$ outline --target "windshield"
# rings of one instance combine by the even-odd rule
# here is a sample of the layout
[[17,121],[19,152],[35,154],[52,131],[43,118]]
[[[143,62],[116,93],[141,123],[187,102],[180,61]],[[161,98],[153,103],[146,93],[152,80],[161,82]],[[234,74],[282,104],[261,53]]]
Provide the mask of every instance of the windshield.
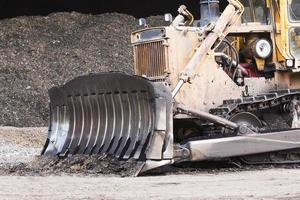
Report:
[[300,0],[288,0],[289,14],[291,21],[300,21]]
[[291,35],[290,50],[292,54],[295,58],[300,58],[300,28],[291,28],[290,35]]

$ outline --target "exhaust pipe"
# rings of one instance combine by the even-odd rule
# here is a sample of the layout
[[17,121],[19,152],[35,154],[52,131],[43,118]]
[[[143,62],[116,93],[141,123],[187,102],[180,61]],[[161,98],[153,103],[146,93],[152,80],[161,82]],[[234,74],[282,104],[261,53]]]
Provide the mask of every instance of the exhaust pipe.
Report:
[[201,27],[205,26],[210,23],[212,22],[216,22],[219,19],[220,15],[219,1],[217,0],[200,0],[200,11],[201,15],[200,24]]

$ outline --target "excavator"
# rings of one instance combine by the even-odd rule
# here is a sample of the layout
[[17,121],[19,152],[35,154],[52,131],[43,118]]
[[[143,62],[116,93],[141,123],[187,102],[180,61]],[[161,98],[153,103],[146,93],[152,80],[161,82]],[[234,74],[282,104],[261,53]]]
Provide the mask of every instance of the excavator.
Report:
[[65,157],[75,155],[109,155],[123,161],[135,160],[138,166],[136,176],[154,168],[185,162],[214,161],[237,159],[246,164],[285,164],[300,163],[300,0],[229,0],[223,9],[218,0],[200,0],[201,19],[197,21],[185,5],[179,7],[177,16],[173,19],[172,14],[165,14],[165,20],[171,25],[159,27],[149,27],[142,18],[140,22],[143,28],[132,33],[131,38],[134,55],[134,75],[117,72],[93,74],[78,77],[61,86],[49,90],[51,114],[51,119],[48,137],[42,155]]

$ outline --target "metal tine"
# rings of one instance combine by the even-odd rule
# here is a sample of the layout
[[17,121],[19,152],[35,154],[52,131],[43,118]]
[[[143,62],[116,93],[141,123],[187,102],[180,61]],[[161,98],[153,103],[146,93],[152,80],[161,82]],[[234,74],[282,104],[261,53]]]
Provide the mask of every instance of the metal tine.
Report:
[[52,125],[51,130],[52,128],[51,133],[52,133],[51,136],[50,141],[55,139],[55,138],[58,133],[59,121],[59,107],[57,106],[55,106],[52,113]]
[[[57,140],[56,139],[58,133],[59,121],[58,122],[59,118],[59,108],[58,106],[54,106],[52,107],[51,108],[51,118],[52,118],[51,120],[52,124],[51,122],[51,127],[49,131],[49,136],[48,136],[50,141],[48,142],[50,142],[47,148],[48,148],[54,148],[54,146],[53,142]],[[58,153],[55,148],[55,154],[57,154]],[[54,152],[51,152],[51,153],[52,154]],[[53,151],[54,149],[51,150]]]
[[135,147],[137,142],[138,136],[140,130],[139,129],[139,109],[139,103],[138,99],[137,92],[132,92],[131,94],[133,97],[133,106],[134,110],[133,113],[133,118],[132,125],[133,123],[132,129],[130,135],[130,144],[124,156],[122,157],[125,159],[129,159]]
[[107,107],[110,108],[108,114],[108,126],[109,124],[107,131],[108,131],[104,138],[104,144],[102,144],[102,145],[99,152],[97,153],[102,154],[106,154],[108,149],[109,148],[114,137],[116,125],[116,106],[114,101],[113,94],[111,93],[105,96],[107,96],[108,97],[107,102]]
[[68,154],[68,148],[70,144],[73,139],[75,134],[76,124],[77,123],[76,116],[76,112],[73,97],[71,96],[67,98],[67,103],[66,103],[68,107],[69,111],[69,128],[68,135],[65,142],[63,147],[60,153],[63,155],[64,155]]
[[120,157],[122,152],[123,152],[126,145],[130,137],[131,128],[133,111],[132,108],[131,101],[131,96],[126,92],[121,95],[121,101],[123,102],[124,116],[124,123],[122,136],[122,140],[120,145],[115,154],[118,157]]
[[83,154],[86,149],[89,140],[91,136],[91,132],[93,125],[92,110],[91,106],[90,97],[89,95],[86,95],[82,97],[82,102],[84,113],[84,125],[81,137],[81,141],[78,144],[78,148],[79,148],[77,153],[79,154]]
[[148,133],[148,129],[150,122],[151,118],[148,117],[149,115],[150,110],[148,110],[148,97],[147,93],[143,92],[142,94],[141,92],[141,99],[140,97],[141,107],[141,122],[142,120],[141,133],[139,139],[140,143],[135,153],[134,158],[138,160],[141,154],[142,149],[145,143],[149,132]]
[[121,93],[117,92],[119,93],[115,93],[114,97],[116,104],[116,127],[114,137],[114,141],[110,149],[109,150],[108,154],[112,154],[111,155],[115,153],[117,149],[120,145],[121,140],[123,135],[124,123],[124,108],[123,104],[124,104],[121,97]]
[[74,99],[75,111],[75,115],[77,120],[76,127],[74,133],[74,137],[72,137],[72,139],[68,148],[69,150],[69,152],[68,153],[72,155],[76,153],[78,146],[79,142],[80,144],[81,137],[84,127],[84,121],[85,123],[84,116],[84,112],[82,104],[81,96],[76,96]]
[[82,152],[80,151],[78,151],[82,153],[82,154],[86,154],[86,152],[89,146],[90,146],[90,142],[94,140],[95,134],[94,135],[95,130],[97,119],[95,119],[95,117],[97,113],[97,107],[94,107],[93,98],[94,95],[89,95],[87,98],[88,101],[87,101],[89,113],[88,114],[90,121],[88,124],[90,124],[89,128],[89,132],[86,132],[87,136],[87,139],[85,147],[82,146],[83,150]]
[[59,122],[58,133],[57,138],[59,138],[56,142],[55,147],[56,145],[57,150],[57,153],[61,153],[63,147],[65,143],[68,136],[69,125],[69,121],[68,120],[69,116],[67,116],[67,106],[62,106],[60,107],[59,108]]
[[100,94],[99,96],[98,94],[97,102],[99,106],[100,110],[100,124],[99,131],[97,134],[97,138],[93,146],[92,154],[98,154],[98,153],[103,145],[104,143],[105,138],[108,133],[109,114],[110,110],[109,111],[106,99],[105,94]]
[[[136,141],[137,140],[136,146],[137,145],[138,145],[133,153],[134,153],[133,156],[134,158],[134,155],[139,154],[137,151],[139,150],[140,146],[144,146],[141,144],[144,134],[145,134],[144,130],[145,124],[144,111],[145,113],[144,106],[144,98],[141,92],[139,93],[137,93],[137,98],[139,103],[138,104],[139,120],[138,133]],[[139,157],[138,155],[137,157]]]
[[95,142],[97,141],[100,129],[100,119],[101,121],[100,109],[97,98],[99,97],[95,94],[94,94],[90,96],[89,101],[90,99],[91,115],[91,125],[89,141],[88,140],[87,145],[85,149],[84,154],[91,154],[94,147],[95,146],[96,146]]
[[148,100],[146,106],[147,104],[148,115],[149,123],[148,128],[146,132],[149,133],[153,131],[154,127],[154,113],[153,108],[151,104],[150,98],[148,93],[146,93],[147,97]]
[[[143,140],[142,138],[141,147],[140,145],[141,150],[139,151],[142,151],[144,149],[145,145],[149,145],[145,143],[147,141],[150,134],[153,134],[154,130],[154,121],[155,115],[153,111],[153,108],[151,104],[150,98],[148,94],[149,93],[146,93],[147,99],[146,103],[147,117],[149,123],[146,125],[148,125],[145,130],[146,131]],[[139,156],[141,157],[137,158],[138,155],[134,155],[136,156],[135,158],[140,160],[143,153],[144,152],[140,152]]]

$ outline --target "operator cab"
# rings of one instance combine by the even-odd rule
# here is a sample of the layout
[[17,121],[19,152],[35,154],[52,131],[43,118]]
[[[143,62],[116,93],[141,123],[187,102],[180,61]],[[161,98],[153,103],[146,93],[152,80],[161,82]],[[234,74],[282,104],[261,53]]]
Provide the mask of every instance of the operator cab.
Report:
[[291,25],[290,30],[290,52],[294,58],[299,60],[300,58],[300,0],[288,0],[288,7],[289,21]]

